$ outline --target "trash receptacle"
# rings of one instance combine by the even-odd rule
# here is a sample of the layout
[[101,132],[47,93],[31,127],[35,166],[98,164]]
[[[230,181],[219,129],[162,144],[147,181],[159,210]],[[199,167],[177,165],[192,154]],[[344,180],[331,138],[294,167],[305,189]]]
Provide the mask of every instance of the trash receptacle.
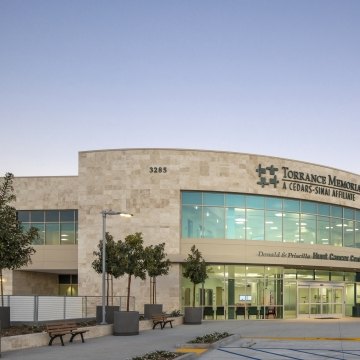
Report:
[[355,317],[360,317],[360,304],[358,303],[354,305],[352,309],[352,316]]

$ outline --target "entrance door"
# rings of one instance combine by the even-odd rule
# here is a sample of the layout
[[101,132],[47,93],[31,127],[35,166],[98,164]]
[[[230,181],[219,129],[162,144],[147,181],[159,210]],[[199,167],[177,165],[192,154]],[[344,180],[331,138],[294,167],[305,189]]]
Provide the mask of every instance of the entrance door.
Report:
[[339,318],[344,316],[344,284],[324,283],[298,283],[298,317],[311,317],[315,318],[328,317],[334,317]]

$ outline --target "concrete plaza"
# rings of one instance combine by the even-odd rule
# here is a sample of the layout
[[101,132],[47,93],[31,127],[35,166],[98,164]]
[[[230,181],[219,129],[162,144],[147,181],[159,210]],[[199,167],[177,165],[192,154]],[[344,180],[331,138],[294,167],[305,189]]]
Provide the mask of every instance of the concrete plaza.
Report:
[[241,320],[219,321],[208,320],[199,325],[180,325],[173,328],[167,327],[163,329],[147,330],[142,331],[136,336],[105,336],[96,338],[86,339],[84,344],[78,341],[71,343],[66,343],[64,347],[57,345],[4,352],[2,354],[2,359],[55,360],[71,359],[82,360],[100,359],[105,360],[124,360],[156,350],[163,350],[174,351],[196,337],[215,332],[226,332],[239,335],[232,343],[205,352],[198,356],[200,360],[241,359],[309,359],[313,360],[322,359],[355,359],[360,357],[360,319],[355,318],[339,319],[285,320]]

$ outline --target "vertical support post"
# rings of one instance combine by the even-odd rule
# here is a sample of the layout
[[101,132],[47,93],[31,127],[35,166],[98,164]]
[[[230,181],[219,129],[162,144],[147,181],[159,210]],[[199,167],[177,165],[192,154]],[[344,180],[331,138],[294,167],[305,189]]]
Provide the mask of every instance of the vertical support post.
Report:
[[105,210],[102,214],[103,220],[103,233],[102,254],[102,320],[101,324],[104,325],[106,324],[105,315],[106,317],[105,298],[105,282],[106,262],[106,213]]

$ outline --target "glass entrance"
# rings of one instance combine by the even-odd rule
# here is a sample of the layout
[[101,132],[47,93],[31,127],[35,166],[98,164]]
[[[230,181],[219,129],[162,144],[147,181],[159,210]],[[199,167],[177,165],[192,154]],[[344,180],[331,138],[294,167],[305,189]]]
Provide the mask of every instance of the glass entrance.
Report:
[[338,318],[344,316],[344,284],[324,283],[298,283],[298,317],[312,317],[316,318],[327,317],[334,317]]

